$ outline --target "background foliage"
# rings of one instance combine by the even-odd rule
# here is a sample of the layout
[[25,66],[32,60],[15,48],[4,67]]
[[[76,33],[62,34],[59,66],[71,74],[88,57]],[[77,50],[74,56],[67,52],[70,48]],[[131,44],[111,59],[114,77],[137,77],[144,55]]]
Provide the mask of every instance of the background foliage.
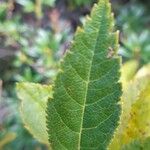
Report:
[[[0,149],[7,150],[13,149],[14,150],[46,150],[47,146],[41,144],[31,136],[31,135],[24,127],[19,112],[19,105],[20,101],[16,98],[15,83],[18,81],[25,81],[39,83],[46,83],[44,84],[52,83],[58,69],[60,59],[64,54],[69,46],[76,27],[81,24],[84,20],[85,15],[89,13],[94,0],[27,0],[0,0],[0,92],[1,96],[0,107]],[[137,71],[144,65],[150,63],[150,11],[150,0],[125,0],[121,1],[117,0],[112,0],[112,4],[117,22],[116,23],[116,27],[121,30],[120,37],[120,47],[119,54],[123,56],[123,62],[133,62],[128,64],[128,66],[132,66],[132,71],[125,71],[130,73],[127,80],[131,80]],[[141,142],[136,141],[136,145]],[[124,70],[128,69],[130,67],[126,67]],[[131,142],[131,146],[135,144]]]

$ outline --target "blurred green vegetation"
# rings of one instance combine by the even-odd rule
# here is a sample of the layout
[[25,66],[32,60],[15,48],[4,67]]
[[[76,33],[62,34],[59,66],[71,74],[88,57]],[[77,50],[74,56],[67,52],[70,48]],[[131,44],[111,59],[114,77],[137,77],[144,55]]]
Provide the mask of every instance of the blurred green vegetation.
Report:
[[119,16],[117,18],[117,22],[122,32],[121,41],[121,46],[120,53],[125,59],[126,60],[133,59],[138,60],[141,65],[146,64],[150,62],[150,30],[149,26],[150,22],[150,14],[149,16],[150,10],[146,6],[141,4],[142,3],[135,3],[135,1],[130,3],[129,3],[124,6],[121,7],[118,12],[119,14]]
[[[37,142],[23,126],[23,124],[19,114],[19,101],[16,97],[15,86],[16,82],[26,81],[38,83],[52,84],[58,69],[59,61],[62,57],[68,48],[77,25],[80,25],[81,21],[90,10],[94,0],[20,0],[0,0],[0,83],[2,82],[2,86],[0,85],[0,93],[2,93],[2,97],[0,103],[0,149],[5,150],[47,150],[46,146]],[[150,63],[150,0],[125,0],[121,1],[117,0],[112,0],[113,8],[115,12],[117,22],[116,25],[120,30],[120,49],[119,54],[123,56],[123,62],[130,61],[137,61],[139,65],[139,68],[145,64]]]

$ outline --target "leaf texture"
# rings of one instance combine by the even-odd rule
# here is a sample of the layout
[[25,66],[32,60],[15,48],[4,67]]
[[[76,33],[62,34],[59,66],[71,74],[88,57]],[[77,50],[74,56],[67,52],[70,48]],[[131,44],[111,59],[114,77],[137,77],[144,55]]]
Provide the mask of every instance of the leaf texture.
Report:
[[46,107],[48,98],[51,98],[52,96],[52,87],[50,86],[37,84],[31,83],[18,83],[17,86],[17,94],[18,96],[21,100],[21,116],[24,122],[25,126],[31,133],[37,139],[41,142],[48,144],[48,135],[46,131]]
[[94,6],[90,17],[87,17],[86,21],[82,28],[78,28],[72,46],[61,64],[61,69],[56,79],[55,84],[53,98],[52,100],[48,101],[47,116],[47,124],[50,144],[51,143],[53,150],[105,150],[116,128],[117,127],[120,113],[120,106],[118,103],[121,93],[121,86],[118,81],[120,77],[120,59],[116,54],[118,47],[118,32],[114,32],[114,24],[113,15],[111,12],[111,6],[108,0],[101,0],[98,4]]

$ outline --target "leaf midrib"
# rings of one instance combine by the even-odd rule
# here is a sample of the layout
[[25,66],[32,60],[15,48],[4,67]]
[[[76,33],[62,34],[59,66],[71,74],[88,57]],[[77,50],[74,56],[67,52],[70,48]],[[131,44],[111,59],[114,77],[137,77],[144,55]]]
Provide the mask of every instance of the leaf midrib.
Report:
[[[88,78],[86,82],[87,82],[85,96],[83,108],[82,115],[81,126],[79,134],[79,137],[78,150],[80,150],[81,142],[81,138],[83,127],[84,120],[84,116],[86,105],[87,98],[89,86],[91,76],[91,72],[93,64],[93,62],[95,55],[96,48],[98,43],[98,39],[100,34],[100,27],[99,30],[97,33],[98,34],[95,42],[94,50],[92,52],[93,55],[92,56],[90,65],[88,74]],[[101,27],[101,22],[100,25]]]

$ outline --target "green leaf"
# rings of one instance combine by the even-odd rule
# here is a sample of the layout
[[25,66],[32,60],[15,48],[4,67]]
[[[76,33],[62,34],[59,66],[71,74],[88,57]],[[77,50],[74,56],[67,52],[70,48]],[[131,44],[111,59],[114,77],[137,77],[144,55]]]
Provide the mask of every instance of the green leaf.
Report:
[[52,90],[51,86],[37,84],[31,83],[18,83],[17,86],[17,94],[19,98],[20,100],[21,98],[21,116],[25,125],[25,126],[33,135],[36,138],[41,142],[48,144],[48,135],[46,131],[46,114],[45,109],[46,111],[46,105],[48,98],[51,98],[52,96]]
[[101,0],[98,4],[94,6],[90,17],[87,17],[87,20],[82,29],[78,27],[74,40],[70,49],[61,65],[61,69],[59,73],[55,82],[54,92],[52,100],[48,101],[47,116],[47,123],[49,138],[49,140],[52,145],[53,150],[67,150],[65,149],[74,150],[94,150],[105,149],[110,141],[117,126],[120,114],[120,105],[118,104],[121,94],[121,86],[118,81],[120,77],[120,58],[116,54],[118,47],[118,32],[114,32],[113,24],[114,26],[113,14],[111,14],[111,6],[108,0]]

